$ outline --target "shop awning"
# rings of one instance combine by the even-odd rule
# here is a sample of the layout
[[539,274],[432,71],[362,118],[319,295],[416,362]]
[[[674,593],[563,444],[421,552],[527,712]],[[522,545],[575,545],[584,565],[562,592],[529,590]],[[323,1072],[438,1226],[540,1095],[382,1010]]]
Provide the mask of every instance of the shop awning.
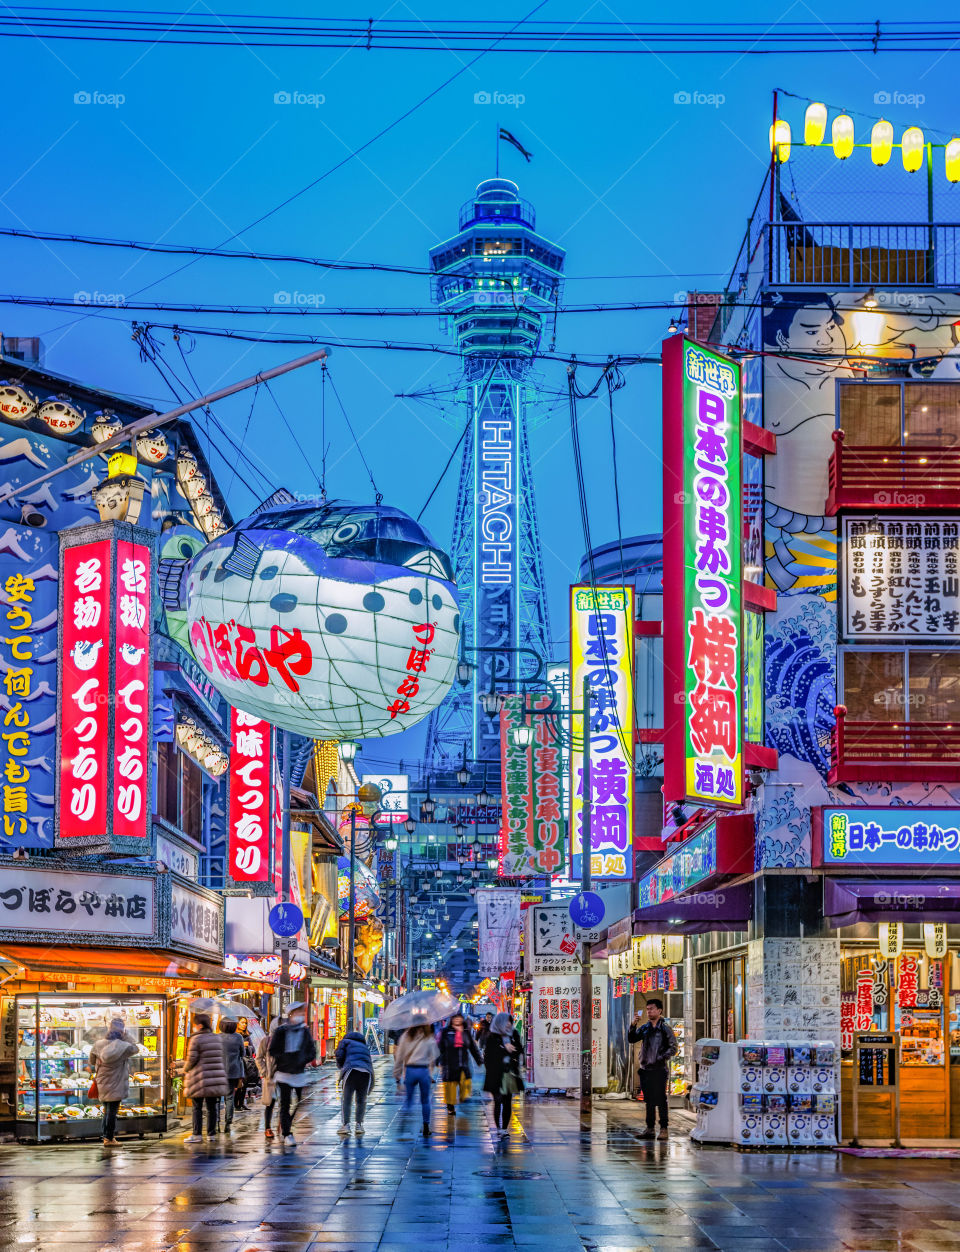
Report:
[[733,886],[722,886],[673,898],[665,902],[639,908],[634,913],[634,920],[646,932],[662,934],[679,934],[718,931],[736,931],[746,929],[753,916],[754,887],[752,883]]
[[243,989],[273,991],[273,984],[228,971],[220,965],[175,953],[129,948],[87,948],[46,945],[13,944],[0,942],[0,961],[21,965],[27,970],[47,974],[64,974],[64,981],[102,976],[162,979],[169,979],[171,985],[186,983]]
[[960,923],[960,879],[887,879],[873,878],[865,880],[824,877],[824,916],[832,926],[854,925],[863,922],[902,921]]

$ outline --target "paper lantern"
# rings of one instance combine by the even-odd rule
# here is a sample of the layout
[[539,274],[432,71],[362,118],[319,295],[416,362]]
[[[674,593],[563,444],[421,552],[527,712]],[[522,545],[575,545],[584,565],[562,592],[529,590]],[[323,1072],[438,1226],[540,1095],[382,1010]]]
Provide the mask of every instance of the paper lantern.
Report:
[[902,948],[902,924],[897,922],[891,923],[880,922],[879,927],[879,947],[882,956],[887,959],[893,959],[900,955]]
[[925,144],[923,132],[919,127],[913,126],[904,131],[901,140],[901,146],[903,165],[906,172],[911,173],[918,172],[923,163]]
[[84,414],[73,405],[67,398],[51,396],[40,405],[38,410],[37,415],[51,430],[59,434],[67,434],[74,433],[80,426],[84,419]]
[[164,460],[167,455],[169,448],[166,436],[163,431],[154,431],[141,433],[136,440],[137,453],[140,459],[150,464],[158,464]]
[[927,956],[931,959],[941,960],[946,956],[948,947],[946,925],[942,923],[923,923],[923,930],[924,948]]
[[791,147],[791,131],[788,121],[779,118],[770,128],[769,135],[770,149],[775,155],[776,160],[782,163],[789,159]]
[[108,410],[100,410],[94,416],[94,421],[90,431],[93,441],[98,444],[106,441],[122,429],[122,423],[120,418]]
[[0,385],[0,415],[8,420],[21,421],[27,418],[36,407],[36,400],[22,387],[17,383],[5,382]]
[[892,124],[885,120],[881,119],[874,124],[871,133],[871,159],[876,166],[883,166],[888,163],[892,154],[894,138],[894,130]]
[[945,145],[945,174],[947,181],[954,183],[960,182],[960,138],[953,138]]
[[812,146],[820,145],[825,135],[828,116],[826,106],[819,102],[813,102],[808,105],[805,113],[804,130],[804,144]]
[[683,960],[684,944],[682,936],[672,935],[665,935],[660,937],[661,941],[661,954],[663,958],[660,963],[664,966],[669,966],[678,964]]
[[395,508],[319,501],[275,505],[251,516],[212,542],[190,561],[182,583],[191,647],[204,672],[231,704],[281,727],[317,739],[353,740],[395,734],[418,722],[438,706],[451,686],[458,659],[460,614],[450,561],[417,522]]
[[854,145],[854,126],[852,118],[845,114],[841,114],[834,118],[832,125],[832,139],[835,156],[840,159],[846,159],[851,155]]

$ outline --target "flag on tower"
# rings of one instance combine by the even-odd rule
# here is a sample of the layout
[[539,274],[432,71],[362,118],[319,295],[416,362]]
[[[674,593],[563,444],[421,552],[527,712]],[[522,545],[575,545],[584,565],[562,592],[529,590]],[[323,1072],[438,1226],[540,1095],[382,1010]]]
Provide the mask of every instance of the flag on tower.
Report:
[[518,150],[528,163],[531,159],[532,155],[511,132],[500,126],[499,133],[499,138],[509,143]]

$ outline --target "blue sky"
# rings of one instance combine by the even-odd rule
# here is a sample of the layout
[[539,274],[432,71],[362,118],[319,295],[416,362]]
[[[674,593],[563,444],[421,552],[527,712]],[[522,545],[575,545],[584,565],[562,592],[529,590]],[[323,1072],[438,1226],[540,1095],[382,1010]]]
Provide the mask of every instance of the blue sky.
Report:
[[[430,246],[456,232],[458,207],[492,170],[496,126],[510,128],[534,154],[531,164],[505,150],[501,168],[536,206],[540,231],[567,249],[566,302],[671,299],[678,290],[723,286],[763,175],[774,86],[904,125],[918,123],[948,138],[960,129],[951,71],[956,55],[686,56],[540,57],[494,52],[346,167],[233,243],[233,247],[423,266]],[[7,40],[22,121],[7,126],[0,225],[215,246],[317,176],[452,74],[465,56],[429,54],[156,47]],[[332,273],[285,265],[201,260],[166,279],[185,259],[1,239],[5,293],[69,296],[79,292],[215,303],[273,304],[277,292],[292,292],[321,314],[300,320],[242,319],[245,330],[307,329],[322,335],[443,343],[435,319],[325,319],[322,308],[340,305],[427,305],[426,277]],[[460,432],[435,406],[395,395],[450,384],[456,361],[424,354],[335,348],[330,370],[384,497],[415,515],[421,509]],[[3,333],[43,335],[49,368],[167,407],[171,397],[151,366],[140,361],[123,308],[99,316],[3,306]],[[565,402],[531,433],[554,638],[564,651],[563,596],[583,550]],[[616,399],[624,532],[632,534],[660,528],[659,370],[633,367]],[[670,314],[644,312],[561,317],[556,349],[581,354],[655,352]],[[262,391],[250,421],[246,448],[271,482],[310,492],[317,482]],[[205,390],[300,354],[298,348],[184,339],[191,373]],[[606,401],[581,406],[594,541],[615,536]],[[274,393],[314,465],[320,463],[319,370],[311,368],[274,383]],[[368,479],[335,404],[328,403],[329,493],[369,499]],[[452,469],[423,519],[441,543],[448,543],[457,478]],[[824,15],[806,5],[746,5],[731,14],[738,20],[814,20]],[[262,494],[243,469],[229,488],[230,505],[241,516]],[[903,20],[902,6],[846,5],[842,19]],[[250,396],[223,404],[218,415],[238,436],[248,419]],[[597,21],[638,16],[634,6],[594,4],[577,16]],[[438,19],[449,10],[396,4],[381,16]],[[239,325],[241,319],[159,314],[156,321]],[[548,391],[565,388],[560,362],[539,367]],[[483,18],[516,21],[523,9],[493,4]],[[683,12],[691,20],[717,19],[716,6],[689,4]],[[570,6],[549,4],[537,17],[558,20],[571,16]],[[875,104],[878,91],[924,99],[901,104]],[[501,106],[475,102],[478,92],[518,98]],[[184,376],[178,351],[164,332],[167,360]],[[785,113],[799,130],[804,104],[791,100]],[[275,103],[278,92],[306,96],[304,104]],[[116,98],[100,103],[75,103],[78,93]],[[263,5],[230,4],[231,12],[262,13]],[[311,14],[311,6],[288,2],[282,12]],[[344,2],[337,16],[369,15]],[[385,743],[375,752],[378,763],[392,756]]]

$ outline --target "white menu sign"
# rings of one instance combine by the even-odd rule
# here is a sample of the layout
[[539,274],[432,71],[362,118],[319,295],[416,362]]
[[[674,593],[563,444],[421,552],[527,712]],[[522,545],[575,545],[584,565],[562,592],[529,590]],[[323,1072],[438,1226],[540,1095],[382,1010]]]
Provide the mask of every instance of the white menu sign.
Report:
[[221,931],[222,901],[212,901],[201,893],[183,884],[172,882],[172,889],[170,938],[173,946],[189,948],[213,957],[219,962],[221,955]]
[[494,977],[500,973],[518,969],[520,963],[521,896],[519,888],[490,888],[477,891],[479,954],[479,971],[481,975]]
[[843,517],[841,534],[844,575],[842,617],[844,637],[850,640],[887,641],[954,639],[960,634],[960,519],[884,513],[875,518]]
[[[581,1026],[580,975],[535,975],[532,990],[533,1084],[541,1088],[572,1088],[580,1085]],[[606,1087],[608,1079],[607,1068],[607,1001],[608,979],[605,975],[593,975],[592,1038],[593,1086]]]
[[579,969],[580,946],[575,928],[572,922],[567,904],[563,903],[536,905],[528,909],[528,915],[532,915],[527,936],[530,972],[534,974],[565,973]]
[[0,938],[8,932],[52,932],[96,937],[99,943],[121,944],[130,938],[149,938],[154,936],[156,923],[155,882],[153,878],[102,874],[6,865],[0,867]]

